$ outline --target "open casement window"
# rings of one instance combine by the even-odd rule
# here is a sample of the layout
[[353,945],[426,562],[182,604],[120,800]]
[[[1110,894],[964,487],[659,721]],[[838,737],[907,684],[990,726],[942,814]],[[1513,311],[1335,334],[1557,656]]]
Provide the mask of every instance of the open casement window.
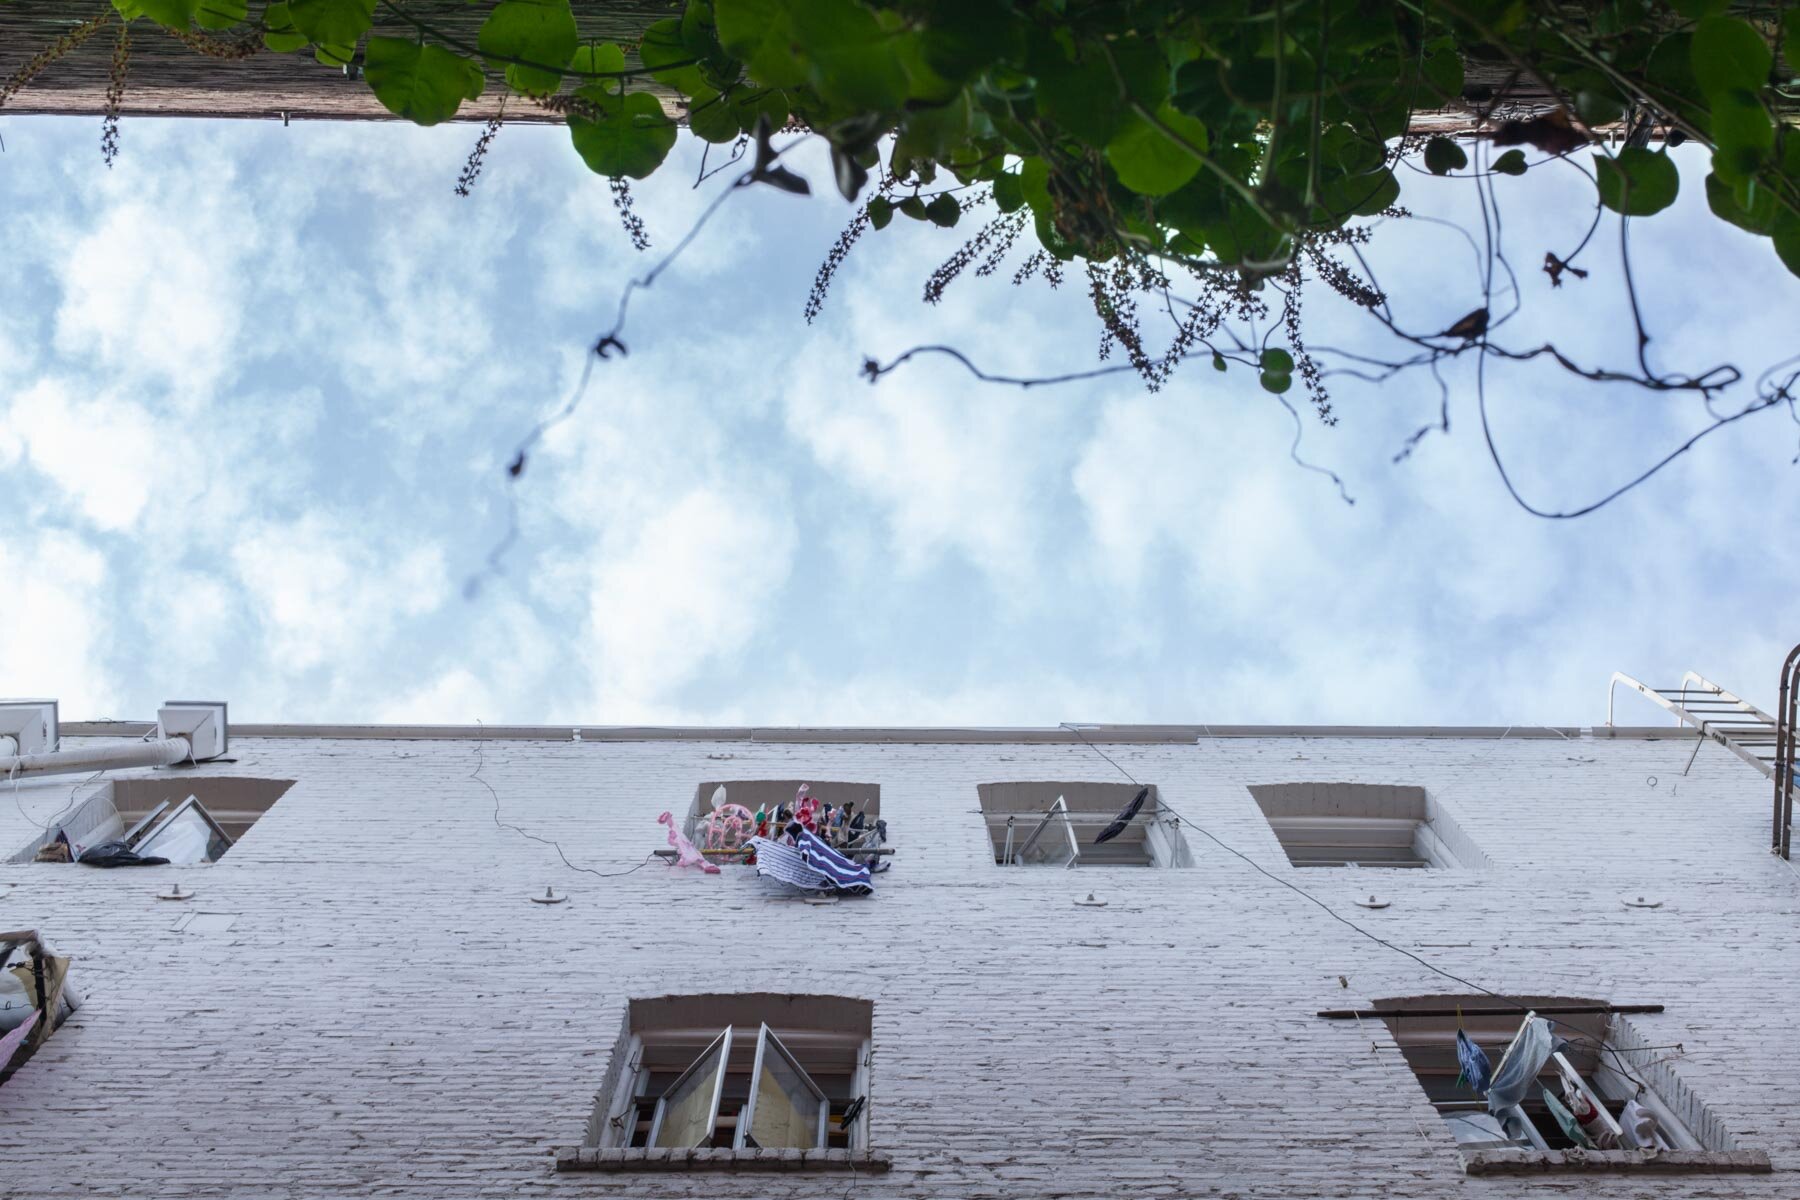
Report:
[[758,1028],[747,1092],[732,1124],[729,1112],[722,1114],[734,1036],[746,1032],[727,1027],[657,1101],[648,1143],[653,1148],[686,1149],[712,1146],[726,1124],[731,1124],[731,1147],[822,1149],[828,1145],[829,1097],[765,1023]]
[[166,803],[141,821],[125,838],[137,854],[147,857],[162,857],[177,865],[217,861],[234,843],[220,824],[194,796],[189,796],[168,812]]
[[[1081,852],[1065,798],[1060,795],[1015,847],[1009,846],[1008,863],[1022,865],[1044,865],[1072,867],[1079,861]],[[1008,836],[1010,841],[1015,831],[1015,823],[1009,821]]]
[[868,1150],[872,1003],[845,996],[748,993],[670,996],[630,1001],[624,1028],[590,1118],[586,1144],[604,1148],[703,1148],[747,1151],[776,1148]]
[[996,864],[1096,868],[1119,867],[1190,867],[1194,864],[1177,816],[1162,807],[1157,786],[1144,786],[1145,797],[1135,814],[1108,841],[1097,840],[1136,799],[1139,785],[1080,780],[982,783],[977,789],[982,815]]
[[716,1133],[733,1030],[728,1026],[657,1101],[648,1142],[655,1148],[684,1149],[711,1145]]
[[102,843],[124,840],[137,854],[163,857],[181,866],[214,861],[237,844],[291,786],[293,781],[227,777],[179,778],[148,776],[110,780],[96,786],[54,824],[9,858],[12,863],[29,863],[57,848],[52,843],[67,842],[71,857]]
[[748,1099],[737,1122],[735,1142],[736,1148],[823,1148],[827,1145],[828,1098],[766,1024],[760,1026]]
[[[1532,1007],[1526,1015],[1484,996],[1435,996],[1377,1002],[1383,1018],[1431,1102],[1462,1151],[1519,1150],[1549,1153],[1573,1148],[1649,1152],[1675,1150],[1720,1153],[1736,1149],[1728,1132],[1677,1080],[1665,1056],[1644,1049],[1648,1044],[1602,1001],[1551,997],[1525,998]],[[1489,1058],[1495,1089],[1478,1093],[1462,1076],[1455,1037],[1459,1027]],[[1495,1110],[1490,1101],[1504,1080],[1513,1082],[1518,1101]]]

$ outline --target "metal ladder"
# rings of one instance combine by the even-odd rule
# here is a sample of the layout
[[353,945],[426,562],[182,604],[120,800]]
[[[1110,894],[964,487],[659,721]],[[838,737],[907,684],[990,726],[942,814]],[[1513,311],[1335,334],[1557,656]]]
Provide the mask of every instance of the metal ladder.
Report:
[[1780,720],[1692,671],[1685,673],[1680,688],[1653,688],[1621,672],[1614,673],[1609,684],[1607,725],[1612,727],[1616,687],[1623,683],[1676,717],[1679,722],[1696,730],[1700,737],[1721,745],[1774,782],[1771,852],[1788,859],[1791,836],[1796,705],[1800,702],[1800,646],[1796,647],[1783,666],[1780,688]]

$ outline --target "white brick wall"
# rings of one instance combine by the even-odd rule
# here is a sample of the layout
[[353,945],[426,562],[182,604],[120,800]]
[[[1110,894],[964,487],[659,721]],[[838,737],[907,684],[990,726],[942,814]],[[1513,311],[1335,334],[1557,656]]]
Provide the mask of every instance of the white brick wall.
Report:
[[[1195,870],[1006,871],[992,864],[974,787],[1006,779],[1118,779],[1098,755],[1076,743],[487,742],[485,778],[500,792],[503,818],[560,841],[573,861],[620,872],[665,843],[658,812],[683,813],[702,778],[809,777],[876,782],[899,854],[871,900],[807,907],[742,868],[710,878],[659,864],[609,880],[568,872],[551,849],[495,827],[472,741],[233,737],[234,758],[202,771],[299,780],[223,862],[209,867],[105,871],[50,865],[0,865],[0,928],[36,928],[71,955],[87,1004],[0,1093],[0,1192],[7,1195],[815,1197],[837,1190],[893,1197],[1213,1196],[1304,1197],[1791,1197],[1800,1193],[1800,1076],[1790,1034],[1800,972],[1800,878],[1767,854],[1768,783],[1713,745],[1682,775],[1692,741],[1514,736],[1508,738],[1231,737],[1198,744],[1106,744],[1106,749],[1185,817],[1401,945],[1496,990],[1666,1003],[1667,1014],[1631,1018],[1638,1032],[1688,1049],[1675,1068],[1742,1147],[1771,1154],[1773,1176],[1470,1178],[1381,1025],[1318,1020],[1316,1010],[1457,988],[1351,932],[1189,829]],[[629,995],[797,988],[862,994],[875,1001],[873,1139],[895,1162],[887,1176],[556,1175],[550,1148],[579,1142]],[[1244,788],[1301,779],[1423,785],[1495,864],[1488,871],[1380,873],[1294,870]],[[0,794],[0,852],[23,843],[77,781],[31,783]],[[183,907],[153,898],[174,877],[199,894],[191,909],[237,915],[225,934],[175,933]],[[574,897],[562,907],[527,903],[549,883]],[[1374,913],[1349,904],[1372,887],[1394,904]],[[777,929],[778,966],[750,938]],[[1624,907],[1637,894],[1664,901],[1660,910]],[[1073,906],[1090,889],[1109,907]]]

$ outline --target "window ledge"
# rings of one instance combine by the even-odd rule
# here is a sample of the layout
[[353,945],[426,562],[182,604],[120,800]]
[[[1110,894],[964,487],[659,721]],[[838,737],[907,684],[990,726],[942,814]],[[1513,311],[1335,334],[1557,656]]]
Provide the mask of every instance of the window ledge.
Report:
[[1586,1150],[1544,1151],[1513,1149],[1464,1150],[1462,1154],[1467,1175],[1510,1175],[1555,1172],[1623,1172],[1669,1174],[1692,1173],[1771,1173],[1769,1156],[1763,1151],[1688,1151],[1668,1150],[1651,1153],[1634,1150]]
[[604,1148],[584,1146],[558,1148],[555,1153],[556,1172],[652,1172],[696,1170],[727,1171],[887,1172],[892,1168],[891,1156],[878,1151],[837,1149],[804,1151],[796,1149],[709,1149],[679,1150],[632,1148]]

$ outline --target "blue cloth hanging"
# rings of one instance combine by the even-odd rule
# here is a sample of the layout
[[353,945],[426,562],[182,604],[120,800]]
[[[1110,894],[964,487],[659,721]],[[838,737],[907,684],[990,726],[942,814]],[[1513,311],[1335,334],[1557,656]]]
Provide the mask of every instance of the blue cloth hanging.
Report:
[[1488,1091],[1491,1080],[1491,1065],[1488,1055],[1459,1028],[1456,1037],[1456,1050],[1460,1071],[1457,1083],[1465,1084],[1476,1093],[1484,1094]]

